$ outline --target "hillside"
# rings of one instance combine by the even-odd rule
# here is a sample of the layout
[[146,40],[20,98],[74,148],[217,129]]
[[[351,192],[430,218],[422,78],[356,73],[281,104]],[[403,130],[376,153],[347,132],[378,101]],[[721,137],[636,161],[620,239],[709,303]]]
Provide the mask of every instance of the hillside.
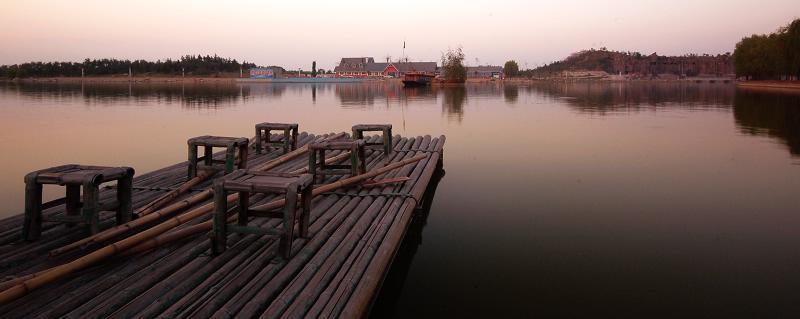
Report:
[[575,52],[563,60],[552,63],[529,71],[529,75],[542,76],[558,75],[565,71],[601,71],[611,74],[617,74],[647,76],[655,76],[669,74],[680,76],[726,76],[734,73],[733,60],[730,53],[714,56],[708,55],[661,56],[654,53],[647,56],[637,52],[624,52],[592,49]]

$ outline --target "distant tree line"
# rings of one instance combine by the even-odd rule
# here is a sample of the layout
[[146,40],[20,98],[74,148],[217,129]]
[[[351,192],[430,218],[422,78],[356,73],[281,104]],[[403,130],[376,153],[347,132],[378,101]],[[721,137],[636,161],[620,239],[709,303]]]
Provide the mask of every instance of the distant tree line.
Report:
[[800,79],[800,19],[796,19],[789,24],[768,35],[753,35],[742,39],[736,46],[734,53],[734,62],[737,76],[755,80],[771,80]]
[[76,76],[81,76],[81,69],[88,76],[127,75],[130,69],[134,75],[139,74],[179,75],[183,74],[205,76],[226,73],[238,73],[240,68],[247,69],[256,67],[255,63],[239,62],[235,59],[223,58],[218,56],[186,55],[177,60],[170,59],[153,61],[141,60],[95,59],[87,59],[82,62],[32,62],[20,64],[0,66],[0,77],[10,78]]

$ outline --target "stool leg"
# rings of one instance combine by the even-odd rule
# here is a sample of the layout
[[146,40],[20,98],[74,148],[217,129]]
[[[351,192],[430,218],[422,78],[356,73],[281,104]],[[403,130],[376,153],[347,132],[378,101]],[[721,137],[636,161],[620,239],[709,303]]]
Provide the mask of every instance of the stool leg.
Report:
[[354,176],[358,175],[359,163],[358,159],[359,155],[359,149],[355,147],[351,150],[350,158],[351,160],[351,175]]
[[212,254],[217,255],[222,253],[226,250],[227,236],[227,195],[222,186],[220,185],[214,185],[214,204],[213,227],[211,237]]
[[263,139],[264,143],[264,149],[266,153],[270,152],[271,150],[272,145],[271,144],[272,140],[271,139],[271,134],[269,129],[265,129],[264,131],[264,135]]
[[226,148],[225,161],[225,174],[229,173],[233,171],[234,163],[235,150],[236,150],[235,146],[229,146]]
[[318,158],[319,171],[318,175],[320,176],[320,183],[324,183],[324,182],[326,178],[326,170],[328,169],[325,162],[326,156],[325,154],[327,150],[321,149],[319,150],[318,151]]
[[362,146],[362,148],[358,148],[358,161],[360,165],[359,167],[360,171],[359,174],[363,174],[366,173],[366,169],[365,150]]
[[241,169],[246,169],[247,167],[249,148],[247,143],[244,144],[239,146],[239,161],[238,168]]
[[302,215],[300,219],[299,232],[300,237],[305,238],[309,238],[308,230],[310,223],[310,215],[313,196],[312,193],[313,187],[310,185],[303,189],[302,196]]
[[[80,185],[76,185],[68,184],[66,187],[66,215],[71,216],[76,216],[80,215],[80,210],[81,206],[80,199]],[[75,226],[75,223],[65,223],[69,227]]]
[[245,226],[247,225],[248,218],[248,214],[250,194],[249,192],[239,192],[238,207],[238,214],[237,221],[238,225]]
[[197,156],[198,152],[197,150],[197,146],[193,144],[189,144],[188,149],[188,178],[190,179],[196,176],[197,166]]
[[297,148],[297,142],[298,128],[293,128],[292,131],[292,150],[296,150]]
[[209,167],[213,165],[213,147],[211,146],[204,146],[204,164]]
[[288,153],[290,149],[291,142],[290,135],[290,129],[284,129],[284,147],[283,145],[284,150],[284,154]]
[[392,132],[391,128],[389,128],[384,131],[383,143],[384,143],[384,155],[386,158],[388,163],[389,156],[391,153],[393,149],[392,140]]
[[117,195],[117,200],[119,204],[117,208],[116,217],[116,221],[117,225],[121,225],[130,221],[132,217],[132,176],[126,176],[118,180]]
[[294,232],[295,215],[297,202],[297,190],[287,190],[284,209],[283,233],[280,239],[279,246],[279,253],[283,258],[288,259],[291,257],[291,249]]
[[316,172],[316,163],[317,151],[315,150],[311,150],[309,154],[309,167],[308,171],[312,176],[312,184],[316,182],[317,173]]
[[262,144],[261,146],[262,139],[261,134],[261,130],[260,128],[256,128],[256,139],[255,146],[256,154],[261,154],[262,152]]
[[42,185],[35,182],[26,182],[25,199],[25,217],[22,232],[23,239],[30,241],[37,240],[41,236],[42,213],[41,209],[42,197]]
[[82,210],[82,214],[89,228],[91,234],[96,234],[99,230],[98,202],[99,198],[99,193],[98,186],[90,183],[85,183],[83,186],[83,190],[84,204]]

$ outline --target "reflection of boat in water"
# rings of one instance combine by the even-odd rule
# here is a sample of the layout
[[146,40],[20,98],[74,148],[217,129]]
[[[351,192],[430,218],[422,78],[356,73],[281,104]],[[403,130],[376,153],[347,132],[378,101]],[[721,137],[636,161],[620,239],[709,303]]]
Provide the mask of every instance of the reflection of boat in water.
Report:
[[405,87],[417,87],[430,85],[434,76],[429,74],[418,72],[407,72],[403,77],[402,81]]

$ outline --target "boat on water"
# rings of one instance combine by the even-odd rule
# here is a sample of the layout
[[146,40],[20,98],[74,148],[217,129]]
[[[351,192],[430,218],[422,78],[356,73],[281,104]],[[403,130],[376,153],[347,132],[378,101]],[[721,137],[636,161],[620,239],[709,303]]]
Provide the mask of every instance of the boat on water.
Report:
[[433,75],[425,73],[417,72],[407,72],[403,77],[402,82],[405,87],[418,87],[430,85],[434,77]]

